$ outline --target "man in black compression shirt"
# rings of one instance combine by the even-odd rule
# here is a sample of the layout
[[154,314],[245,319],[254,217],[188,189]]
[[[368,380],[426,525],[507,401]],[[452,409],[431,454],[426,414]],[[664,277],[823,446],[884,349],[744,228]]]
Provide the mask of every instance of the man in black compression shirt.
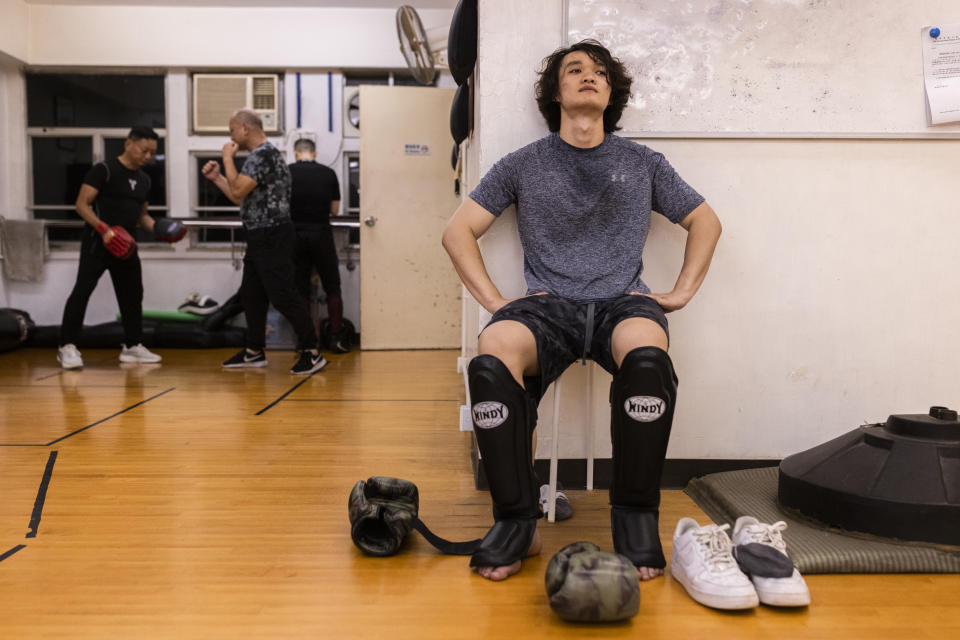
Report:
[[116,158],[111,158],[92,167],[85,177],[76,202],[76,210],[88,225],[84,227],[76,282],[64,308],[58,358],[63,368],[71,369],[83,367],[82,357],[76,346],[81,332],[88,301],[104,271],[109,271],[121,314],[125,337],[120,356],[120,362],[157,363],[162,359],[142,346],[142,305],[143,291],[140,259],[134,242],[126,255],[118,256],[114,248],[124,232],[132,238],[138,225],[153,233],[155,220],[148,214],[148,197],[152,181],[141,168],[155,159],[159,135],[150,128],[138,126],[131,129],[124,143],[124,152]]

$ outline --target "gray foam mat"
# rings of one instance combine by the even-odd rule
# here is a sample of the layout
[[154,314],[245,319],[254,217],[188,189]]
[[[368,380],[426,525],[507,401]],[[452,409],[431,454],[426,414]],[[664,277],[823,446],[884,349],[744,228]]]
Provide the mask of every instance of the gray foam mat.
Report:
[[684,491],[718,524],[729,523],[732,527],[739,516],[752,515],[762,522],[771,523],[782,520],[789,524],[784,534],[789,555],[802,573],[960,573],[960,548],[924,543],[909,542],[833,529],[803,518],[797,513],[784,511],[777,502],[778,471],[775,467],[712,474],[691,480]]

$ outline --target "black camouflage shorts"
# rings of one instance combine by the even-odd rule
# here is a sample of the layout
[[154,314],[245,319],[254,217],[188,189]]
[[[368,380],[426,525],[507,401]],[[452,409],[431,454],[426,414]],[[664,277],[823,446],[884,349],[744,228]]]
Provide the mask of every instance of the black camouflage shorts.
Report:
[[637,317],[650,319],[659,324],[669,338],[668,324],[664,311],[654,299],[643,295],[627,295],[594,303],[591,336],[587,350],[588,303],[577,303],[552,294],[530,295],[511,301],[496,312],[487,326],[502,320],[518,321],[532,332],[536,341],[540,376],[525,377],[525,389],[539,402],[549,385],[555,380],[576,360],[583,357],[591,358],[612,375],[616,368],[612,353],[611,337],[615,327],[625,319]]

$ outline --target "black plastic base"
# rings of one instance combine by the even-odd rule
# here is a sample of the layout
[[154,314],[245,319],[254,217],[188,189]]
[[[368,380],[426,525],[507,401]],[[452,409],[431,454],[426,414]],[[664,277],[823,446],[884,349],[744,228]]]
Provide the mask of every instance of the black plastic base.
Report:
[[960,425],[955,411],[935,406],[928,415],[919,414],[890,416],[886,423],[861,427],[809,450],[785,458],[780,465],[778,499],[783,507],[797,510],[803,515],[839,528],[887,537],[954,545],[960,545]]

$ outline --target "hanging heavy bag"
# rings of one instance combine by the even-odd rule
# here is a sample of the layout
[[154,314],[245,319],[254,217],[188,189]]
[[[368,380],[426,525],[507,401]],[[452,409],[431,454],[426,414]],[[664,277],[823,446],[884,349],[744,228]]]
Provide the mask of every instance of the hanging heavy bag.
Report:
[[478,0],[460,0],[454,10],[448,35],[448,65],[452,75],[458,85],[463,85],[472,73],[477,59],[478,44]]

